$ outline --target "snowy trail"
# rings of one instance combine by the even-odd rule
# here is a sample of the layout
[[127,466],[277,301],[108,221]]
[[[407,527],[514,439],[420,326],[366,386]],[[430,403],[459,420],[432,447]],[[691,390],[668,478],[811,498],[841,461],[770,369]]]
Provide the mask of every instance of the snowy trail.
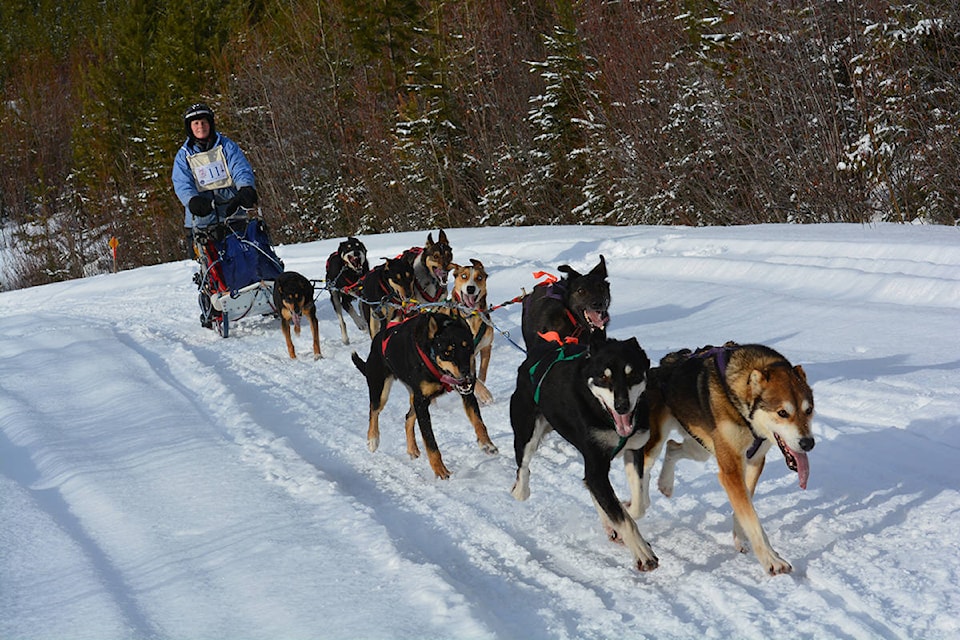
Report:
[[[481,411],[500,453],[492,457],[479,450],[457,397],[442,397],[431,409],[441,450],[454,477],[436,481],[425,459],[408,460],[401,427],[408,397],[398,384],[381,418],[383,438],[376,454],[366,450],[366,388],[349,357],[354,348],[366,359],[370,341],[350,325],[351,345],[343,345],[325,293],[318,301],[324,359],[290,361],[274,320],[244,318],[226,341],[197,326],[191,265],[185,262],[0,295],[0,561],[0,610],[0,637],[169,638],[449,638],[771,637],[946,638],[960,633],[960,556],[955,532],[960,526],[955,460],[960,443],[960,244],[953,229],[829,226],[734,229],[574,228],[448,230],[457,260],[479,257],[490,271],[491,302],[508,301],[535,282],[531,273],[567,262],[584,271],[606,256],[613,293],[611,336],[637,336],[654,362],[670,350],[729,340],[766,342],[804,366],[814,386],[818,412],[810,488],[803,492],[776,452],[771,453],[755,501],[772,544],[796,566],[792,576],[765,577],[754,557],[733,552],[729,504],[716,479],[716,464],[681,463],[673,499],[657,495],[639,528],[662,561],[658,571],[636,573],[625,549],[605,541],[575,450],[551,433],[533,461],[530,500],[517,503],[508,493],[516,472],[507,406],[522,353],[501,336],[496,339],[488,384],[496,400]],[[333,240],[277,249],[289,268],[319,279]],[[418,233],[366,237],[372,262],[423,241]],[[493,319],[519,341],[519,305],[507,305]],[[619,460],[610,475],[621,497],[628,494]]]

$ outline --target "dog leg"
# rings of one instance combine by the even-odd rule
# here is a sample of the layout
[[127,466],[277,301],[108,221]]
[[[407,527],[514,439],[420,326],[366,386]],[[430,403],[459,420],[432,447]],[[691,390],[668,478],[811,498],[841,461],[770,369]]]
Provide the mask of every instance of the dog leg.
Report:
[[285,315],[281,314],[281,328],[286,344],[288,350],[288,354],[291,359],[295,359],[296,357],[294,345],[292,341],[289,320]]
[[613,489],[609,479],[610,464],[607,458],[584,455],[585,471],[584,481],[591,495],[603,525],[614,533],[610,536],[612,540],[622,540],[634,557],[637,569],[641,571],[649,571],[657,568],[659,562],[651,547],[641,535],[634,519],[626,512]]
[[650,434],[643,450],[643,456],[640,493],[639,498],[632,498],[629,508],[630,515],[636,519],[642,518],[651,503],[650,494],[650,483],[653,466],[662,448],[665,436],[670,432],[662,426],[662,419],[651,411],[649,418]]
[[358,329],[365,332],[368,331],[368,325],[360,313],[353,306],[351,302],[347,302],[346,309],[351,318],[352,318]]
[[[380,441],[379,420],[379,415],[386,403],[388,398],[393,379],[389,377],[383,380],[380,384],[379,390],[375,389],[377,383],[369,378],[371,400],[368,433],[368,448],[372,453],[378,449]],[[368,367],[371,363],[370,362],[373,358],[368,359]]]
[[750,543],[759,561],[769,575],[773,575],[792,572],[792,566],[778,554],[771,546],[753,505],[745,480],[745,470],[742,463],[743,453],[730,447],[722,446],[716,451],[719,468],[719,479],[727,494],[732,507],[737,523]]
[[346,324],[343,315],[344,310],[340,292],[335,291],[331,291],[331,302],[339,322],[340,327],[342,344],[347,345],[349,344],[349,338],[347,333]]
[[493,455],[498,453],[498,449],[491,440],[489,436],[488,431],[481,417],[477,399],[474,393],[461,396],[466,415],[474,428],[479,446],[485,453]]
[[[767,439],[758,449],[752,458],[747,459],[747,463],[745,469],[745,478],[748,494],[752,500],[760,476],[764,467],[766,453],[770,448],[772,443]],[[734,537],[734,546],[739,552],[744,553],[747,551],[746,542],[746,535],[739,523],[736,517],[733,518],[734,529],[733,533]]]
[[[487,346],[480,350],[480,367],[481,377],[477,375],[477,359],[476,352],[471,358],[471,368],[474,374],[475,380],[474,393],[479,403],[485,406],[493,403],[493,397],[489,390],[484,383],[486,375],[486,371],[489,360],[489,354],[490,348]],[[486,362],[484,359],[484,348],[486,351]]]
[[416,442],[415,434],[414,430],[416,422],[416,412],[414,406],[414,398],[411,393],[410,400],[410,406],[405,417],[405,430],[408,456],[412,459],[420,458],[420,451]]
[[675,470],[677,462],[682,459],[693,459],[703,463],[710,458],[710,452],[695,440],[685,436],[681,443],[672,440],[668,440],[660,475],[658,479],[658,488],[664,496],[671,497],[673,492],[675,479]]
[[489,344],[479,349],[480,361],[479,366],[479,370],[477,378],[480,382],[485,382],[492,348]]
[[529,482],[530,472],[530,465],[532,458],[539,447],[545,435],[552,430],[551,425],[541,417],[537,417],[529,429],[525,426],[522,434],[515,428],[515,450],[518,467],[516,480],[510,492],[517,501],[526,501],[530,494]]
[[415,394],[412,401],[418,423],[420,427],[421,434],[430,464],[436,476],[441,479],[448,479],[451,474],[444,464],[434,436],[429,410],[430,400],[421,394]]
[[315,306],[309,310],[309,319],[312,335],[312,343],[314,358],[315,360],[322,358],[319,341],[319,333],[318,320],[316,314],[316,310]]
[[642,479],[644,475],[644,457],[641,450],[636,450],[626,449],[624,452],[624,469],[631,495],[630,501],[624,505],[631,518],[638,519],[646,509],[646,505],[643,505],[643,483]]

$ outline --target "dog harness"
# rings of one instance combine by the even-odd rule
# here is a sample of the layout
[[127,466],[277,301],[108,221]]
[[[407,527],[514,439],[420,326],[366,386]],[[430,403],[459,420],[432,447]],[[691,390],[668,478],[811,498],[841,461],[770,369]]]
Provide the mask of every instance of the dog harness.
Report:
[[[588,349],[582,346],[574,339],[561,340],[557,332],[547,332],[548,341],[556,342],[560,345],[557,349],[555,357],[538,376],[537,372],[541,365],[547,360],[546,356],[537,361],[528,371],[531,380],[535,385],[534,402],[540,405],[540,393],[542,384],[552,367],[559,362],[574,360],[588,353]],[[636,424],[634,424],[631,433],[626,436],[621,436],[610,455],[611,460],[623,449],[628,439],[636,433]],[[566,348],[572,345],[577,351],[567,354]],[[540,334],[542,338],[545,334]]]
[[[415,347],[418,354],[428,371],[443,386],[444,392],[448,392],[459,386],[459,381],[448,374],[442,373],[433,360],[411,336],[411,342]],[[387,325],[381,345],[382,354],[385,360],[388,359],[387,354],[387,346],[389,341],[395,334],[400,325],[411,318],[392,322]]]
[[[564,308],[567,318],[574,328],[573,332],[568,336],[564,336],[563,342],[568,343],[578,343],[580,337],[584,330],[584,326],[566,305],[564,299],[564,295],[566,288],[566,283],[561,280],[557,280],[555,276],[541,272],[535,272],[534,277],[548,276],[547,280],[536,285],[538,287],[546,287],[545,297],[557,300],[564,303]],[[540,333],[536,334],[548,342],[553,341],[559,341],[559,333],[555,331],[550,332]]]
[[[579,346],[575,341],[567,343],[560,342],[559,336],[557,336],[556,341],[561,343],[556,352],[556,356],[553,361],[549,363],[539,376],[537,376],[537,370],[546,359],[546,356],[535,363],[528,371],[532,381],[535,385],[534,402],[539,405],[541,386],[543,381],[553,366],[560,362],[573,360],[578,358],[587,354],[587,350],[584,347],[575,353],[567,354],[565,349],[568,344]],[[553,335],[557,332],[549,332]]]
[[[459,296],[455,290],[451,296],[452,300],[463,309],[469,309],[470,315],[479,315],[484,323],[492,326],[490,310],[484,310],[469,307],[463,304]],[[484,331],[478,331],[474,338],[474,346],[475,350],[480,343],[482,339]]]
[[[730,355],[740,346],[735,343],[729,342],[721,346],[706,346],[688,355],[687,358],[707,359],[712,358],[717,369],[726,394],[731,399],[731,394],[726,382],[725,374]],[[751,423],[753,414],[756,409],[756,403],[760,401],[758,397],[745,421],[755,439],[746,452],[746,458],[750,459],[755,456],[765,440],[754,431]],[[688,430],[687,432],[703,446],[703,442]]]

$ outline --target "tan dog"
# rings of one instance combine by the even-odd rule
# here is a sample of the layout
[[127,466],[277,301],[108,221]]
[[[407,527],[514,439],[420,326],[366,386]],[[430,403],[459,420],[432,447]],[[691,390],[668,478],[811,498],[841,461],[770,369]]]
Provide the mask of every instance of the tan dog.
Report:
[[486,405],[493,401],[492,395],[485,385],[494,336],[494,329],[491,323],[487,302],[487,274],[483,264],[478,260],[472,258],[470,266],[450,265],[454,276],[454,281],[451,299],[473,333],[475,351],[479,356],[479,369],[475,366],[476,385],[475,393],[480,403]]
[[675,428],[685,436],[683,442],[669,441],[657,487],[665,496],[672,496],[676,463],[685,457],[705,461],[713,454],[719,466],[719,479],[734,510],[734,545],[741,552],[745,552],[744,537],[749,542],[762,566],[771,575],[790,572],[793,567],[772,548],[758,518],[752,499],[767,453],[773,442],[778,444],[789,468],[798,472],[800,487],[805,489],[809,473],[807,454],[815,445],[810,426],[814,410],[813,395],[801,366],[793,366],[780,354],[765,346],[728,343],[721,348],[705,347],[695,353],[686,350],[665,356],[657,369],[652,370],[647,395],[650,406],[650,438],[645,448],[640,504],[630,505],[631,516],[640,517],[649,505],[650,470],[669,431]]
[[282,333],[284,337],[290,358],[296,358],[295,350],[291,337],[291,321],[293,325],[295,334],[299,337],[301,329],[300,322],[302,316],[307,316],[312,332],[314,360],[321,358],[318,323],[314,298],[314,288],[311,282],[304,276],[296,272],[287,271],[280,274],[274,282],[273,297],[274,307],[280,316]]

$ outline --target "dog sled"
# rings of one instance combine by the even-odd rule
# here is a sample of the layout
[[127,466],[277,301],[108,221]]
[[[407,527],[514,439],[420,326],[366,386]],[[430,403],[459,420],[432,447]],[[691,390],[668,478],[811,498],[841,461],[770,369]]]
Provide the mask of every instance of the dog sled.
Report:
[[284,269],[283,263],[271,246],[267,228],[262,219],[243,216],[233,216],[223,221],[194,231],[194,240],[200,271],[193,276],[199,290],[200,318],[203,327],[214,329],[224,338],[228,337],[231,323],[249,316],[275,315],[273,296],[274,281]]

